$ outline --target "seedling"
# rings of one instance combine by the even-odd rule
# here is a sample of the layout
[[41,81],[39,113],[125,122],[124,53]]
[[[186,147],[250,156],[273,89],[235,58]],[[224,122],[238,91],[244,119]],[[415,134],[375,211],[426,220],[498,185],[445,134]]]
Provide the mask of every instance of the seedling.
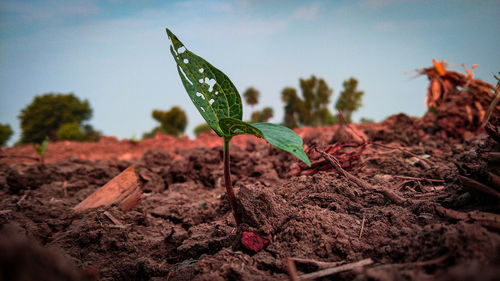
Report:
[[135,134],[132,134],[134,135],[130,138],[130,142],[131,141],[136,144],[140,143],[140,139],[137,138]]
[[41,144],[33,144],[33,146],[36,152],[39,154],[40,158],[40,163],[43,164],[44,164],[44,158],[47,148],[48,148],[49,138],[47,135],[44,140]]
[[264,139],[269,143],[279,149],[289,152],[309,166],[310,162],[302,146],[303,142],[300,136],[287,127],[269,123],[249,123],[242,121],[242,105],[241,98],[235,86],[225,74],[205,60],[188,50],[183,44],[170,30],[166,29],[167,34],[171,42],[170,51],[177,64],[177,69],[183,84],[190,98],[206,122],[217,135],[223,138],[224,146],[224,177],[226,190],[236,224],[240,226],[241,220],[237,211],[238,208],[230,177],[230,142],[233,136],[244,134],[253,135]]

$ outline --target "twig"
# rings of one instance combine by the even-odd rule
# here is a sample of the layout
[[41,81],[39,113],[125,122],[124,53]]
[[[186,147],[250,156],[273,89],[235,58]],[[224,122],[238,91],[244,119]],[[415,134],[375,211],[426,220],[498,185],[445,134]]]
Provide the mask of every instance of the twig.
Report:
[[109,228],[118,229],[127,229],[130,225],[131,224],[126,224],[124,225],[109,225]]
[[500,79],[496,76],[494,74],[495,79],[498,81],[494,91],[495,91],[495,96],[491,103],[486,112],[482,123],[481,126],[482,127],[484,128],[488,122],[491,115],[493,111],[496,107],[498,103],[500,100]]
[[324,277],[327,276],[337,273],[350,270],[367,265],[371,264],[374,262],[369,258],[360,261],[335,267],[330,268],[311,273],[302,275],[300,277],[301,280],[306,280]]
[[440,183],[444,183],[446,181],[439,179],[435,179],[421,178],[417,177],[399,176],[394,176],[395,178],[407,180],[423,181],[434,182]]
[[320,269],[330,268],[336,266],[344,262],[326,262],[318,261],[311,259],[300,258],[292,257],[291,259],[295,262],[301,263],[304,264],[310,264],[314,265]]
[[291,281],[299,281],[300,279],[297,273],[296,266],[295,268],[294,260],[291,258],[287,258],[287,267],[289,276]]
[[407,201],[407,200],[394,193],[394,192],[386,188],[376,188],[375,190],[379,191],[380,192],[389,199],[395,203],[400,204]]
[[495,140],[495,141],[500,142],[500,135],[498,129],[498,127],[493,125],[491,122],[488,122],[484,128],[488,135]]
[[500,163],[500,152],[490,152],[486,154],[487,160],[490,163]]
[[418,194],[414,195],[415,198],[425,198],[429,197],[442,196],[447,194],[443,193],[434,193],[430,192],[432,193],[428,193]]
[[357,136],[358,138],[362,140],[363,143],[365,143],[368,141],[365,138],[358,134],[359,133],[355,131],[346,120],[345,116],[343,114],[342,110],[338,109],[339,117],[340,115],[341,119],[346,126],[351,130],[353,134]]
[[394,152],[398,152],[401,150],[395,149],[391,150],[381,152],[366,154],[364,155],[386,155],[386,154],[390,155],[396,153]]
[[16,204],[17,206],[21,206],[21,203],[25,201],[24,200],[30,195],[30,190],[27,190],[23,195],[18,201]]
[[500,199],[500,192],[499,192],[492,188],[476,181],[466,177],[460,175],[458,176],[461,182],[465,187],[479,191],[493,196],[497,198],[498,199]]
[[407,183],[412,182],[409,180],[403,180],[398,182],[389,188],[392,190],[398,190],[402,187]]
[[373,267],[375,268],[396,267],[418,266],[427,266],[442,262],[446,260],[446,259],[450,257],[450,253],[444,255],[430,260],[424,261],[410,262],[406,263],[390,264],[384,264]]
[[26,192],[18,201],[16,204],[18,206],[20,206],[23,201],[24,201],[27,196]]
[[107,211],[104,211],[103,214],[112,222],[117,226],[123,226],[123,224],[120,220],[116,218]]
[[368,189],[375,189],[371,185],[363,180],[356,177],[351,174],[343,169],[337,159],[332,155],[330,155],[322,151],[317,150],[327,162],[329,162],[337,172],[358,185],[359,186]]
[[380,192],[392,201],[398,204],[405,202],[406,200],[392,192],[390,189],[384,188],[375,187],[371,185],[365,181],[354,176],[348,172],[343,169],[337,159],[333,156],[328,154],[323,151],[315,150],[320,153],[324,159],[330,163],[338,173],[342,175],[359,186],[366,189],[372,189],[376,190]]
[[500,176],[499,176],[493,173],[489,172],[488,173],[490,181],[490,184],[494,186],[498,191],[500,188]]
[[483,226],[492,228],[496,230],[500,230],[500,215],[489,213],[477,211],[473,211],[466,213],[445,208],[438,205],[435,206],[435,210],[442,215],[455,220],[462,220],[470,222],[470,221],[474,222],[475,221]]
[[340,118],[341,124],[348,124],[344,115],[342,111],[343,110],[338,109],[338,114]]
[[69,182],[65,181],[63,183],[62,189],[63,187],[64,197],[68,197],[68,190],[67,186],[68,188],[68,183]]
[[358,238],[360,239],[362,235],[364,229],[365,219],[365,215],[363,215],[361,227],[360,232]]

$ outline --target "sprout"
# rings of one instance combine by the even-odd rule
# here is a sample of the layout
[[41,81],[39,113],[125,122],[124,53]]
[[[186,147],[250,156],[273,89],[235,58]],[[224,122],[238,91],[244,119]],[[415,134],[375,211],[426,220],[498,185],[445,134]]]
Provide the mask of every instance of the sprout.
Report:
[[182,82],[191,100],[207,123],[217,135],[223,138],[224,144],[224,177],[226,190],[237,227],[242,222],[237,211],[238,207],[230,179],[230,159],[229,144],[233,136],[244,134],[253,135],[264,139],[273,146],[292,154],[309,166],[310,162],[302,147],[303,141],[296,133],[286,127],[269,123],[249,123],[242,121],[242,105],[241,98],[235,86],[225,74],[202,58],[189,51],[183,44],[168,28],[167,31],[168,36],[171,41],[170,51],[177,64],[177,68]]

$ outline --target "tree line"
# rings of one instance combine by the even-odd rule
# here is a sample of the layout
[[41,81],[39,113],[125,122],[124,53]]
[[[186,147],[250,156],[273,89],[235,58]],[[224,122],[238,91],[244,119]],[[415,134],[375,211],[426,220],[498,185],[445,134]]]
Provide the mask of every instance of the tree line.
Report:
[[[65,94],[57,93],[48,93],[40,96],[36,96],[30,104],[23,108],[18,116],[22,132],[18,143],[22,144],[33,143],[40,143],[47,137],[51,140],[98,141],[102,134],[86,122],[92,117],[92,108],[87,100],[81,100],[72,93]],[[319,126],[336,124],[338,120],[337,114],[333,114],[328,107],[333,92],[324,79],[313,76],[307,79],[299,79],[300,96],[296,89],[291,87],[284,88],[281,93],[281,98],[284,104],[284,115],[282,124],[292,129],[301,126]],[[187,115],[180,107],[175,106],[168,110],[153,110],[151,115],[159,124],[150,131],[143,134],[143,138],[150,138],[159,132],[175,136],[182,136],[188,123]],[[335,112],[341,109],[348,122],[351,122],[352,114],[362,106],[361,100],[365,92],[358,90],[358,81],[352,77],[343,82],[343,88],[334,106]],[[275,115],[272,107],[267,106],[258,111],[253,108],[259,103],[260,93],[257,89],[250,87],[243,94],[245,103],[252,108],[251,118],[250,122],[266,122]],[[4,146],[12,135],[13,131],[9,125],[0,123],[0,146]],[[194,128],[194,135],[212,130],[207,124],[203,123]],[[364,122],[372,120],[362,118]]]

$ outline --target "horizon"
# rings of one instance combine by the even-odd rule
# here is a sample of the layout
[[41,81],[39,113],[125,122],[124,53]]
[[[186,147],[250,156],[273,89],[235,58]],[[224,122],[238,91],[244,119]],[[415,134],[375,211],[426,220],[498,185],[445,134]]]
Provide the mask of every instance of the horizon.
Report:
[[[300,93],[299,80],[314,75],[325,80],[333,91],[329,108],[334,113],[334,105],[342,88],[342,82],[354,76],[359,82],[358,89],[365,92],[361,109],[352,115],[356,123],[362,116],[378,121],[400,112],[419,117],[427,111],[424,103],[428,84],[426,76],[412,78],[415,69],[431,66],[433,58],[447,61],[451,68],[463,72],[461,65],[479,64],[474,77],[495,84],[492,74],[500,71],[500,36],[499,1],[439,1],[395,1],[391,0],[330,2],[326,1],[216,1],[209,3],[200,0],[163,2],[159,1],[116,1],[48,1],[41,3],[33,1],[0,1],[0,123],[8,123],[15,133],[7,144],[11,145],[20,138],[18,115],[36,96],[51,92],[60,93],[72,92],[81,99],[87,99],[93,110],[93,116],[88,123],[104,134],[122,139],[144,134],[159,124],[150,116],[153,109],[169,110],[172,106],[180,106],[189,117],[185,134],[193,137],[192,129],[204,121],[186,94],[169,51],[169,41],[165,32],[166,27],[172,30],[189,50],[202,57],[221,70],[232,80],[241,94],[251,85],[261,92],[260,102],[252,111],[271,105],[276,113],[270,122],[281,123],[283,116],[281,89],[292,86]],[[248,119],[251,113],[248,106],[244,104],[244,119]]]

